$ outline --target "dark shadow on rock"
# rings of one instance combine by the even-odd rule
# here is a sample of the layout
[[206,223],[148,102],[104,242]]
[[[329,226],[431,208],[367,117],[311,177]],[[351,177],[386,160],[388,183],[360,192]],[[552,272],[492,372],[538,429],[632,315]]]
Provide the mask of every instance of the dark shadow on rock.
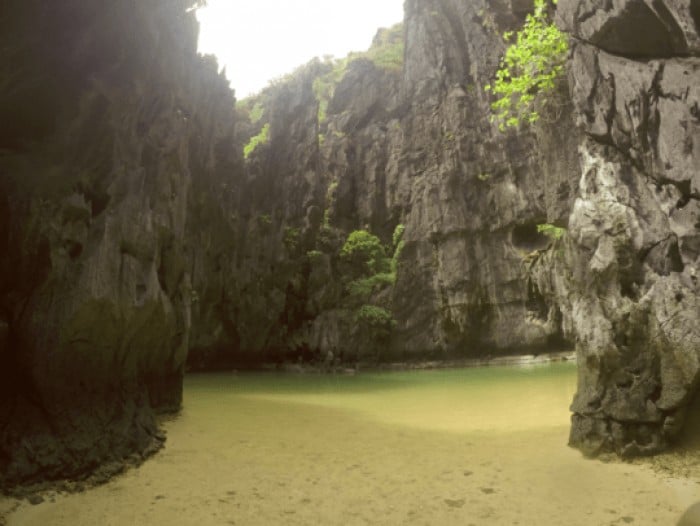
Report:
[[676,526],[700,526],[700,501],[690,507],[682,516]]
[[700,451],[700,392],[696,392],[687,409],[685,423],[677,442],[678,448],[683,450],[696,452]]

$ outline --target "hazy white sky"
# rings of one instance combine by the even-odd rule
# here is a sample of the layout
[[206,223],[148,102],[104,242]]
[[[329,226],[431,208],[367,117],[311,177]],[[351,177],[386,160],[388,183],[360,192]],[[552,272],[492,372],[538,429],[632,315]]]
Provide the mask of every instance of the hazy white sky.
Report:
[[226,66],[227,73],[238,99],[259,91],[272,79],[288,73],[316,56],[331,55],[341,57],[352,51],[367,50],[378,27],[389,27],[403,19],[403,0],[208,0],[208,6],[197,13],[201,26],[199,52],[217,55],[220,66]]

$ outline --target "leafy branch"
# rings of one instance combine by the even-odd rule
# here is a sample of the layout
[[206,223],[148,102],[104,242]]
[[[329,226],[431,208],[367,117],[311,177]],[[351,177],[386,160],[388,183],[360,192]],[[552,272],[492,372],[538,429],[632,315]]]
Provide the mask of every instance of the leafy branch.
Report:
[[507,32],[503,35],[505,40],[512,41],[500,63],[493,85],[486,86],[486,90],[493,92],[498,98],[490,105],[494,111],[491,121],[498,122],[501,132],[510,127],[518,127],[522,122],[533,123],[540,118],[534,107],[535,98],[540,94],[550,92],[555,88],[557,79],[562,75],[568,49],[568,41],[566,35],[559,31],[550,19],[550,3],[555,6],[558,0],[535,0],[534,12],[528,15],[524,25],[517,33]]

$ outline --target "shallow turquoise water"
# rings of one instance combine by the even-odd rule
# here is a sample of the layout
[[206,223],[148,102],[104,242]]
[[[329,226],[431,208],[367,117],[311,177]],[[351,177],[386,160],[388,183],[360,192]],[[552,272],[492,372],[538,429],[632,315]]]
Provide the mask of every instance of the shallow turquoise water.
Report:
[[473,431],[495,429],[516,431],[524,429],[569,425],[568,407],[575,391],[575,365],[568,362],[524,367],[494,367],[386,372],[365,372],[354,375],[265,373],[251,374],[194,375],[187,378],[185,390],[189,401],[196,405],[203,397],[205,405],[209,396],[216,396],[219,404],[230,404],[242,400],[264,400],[331,408],[383,422],[434,430]]

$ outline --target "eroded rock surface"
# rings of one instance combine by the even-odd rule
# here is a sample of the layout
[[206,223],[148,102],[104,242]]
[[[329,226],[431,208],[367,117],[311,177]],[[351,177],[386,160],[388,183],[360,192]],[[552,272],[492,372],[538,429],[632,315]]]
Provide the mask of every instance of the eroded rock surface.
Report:
[[[0,464],[0,486],[64,477],[80,477],[105,462],[122,460],[130,455],[145,456],[157,449],[163,439],[155,424],[154,411],[179,409],[185,358],[189,344],[191,287],[189,254],[198,247],[198,239],[187,238],[197,187],[237,162],[233,142],[233,96],[215,63],[197,56],[196,49],[198,27],[193,14],[185,12],[193,2],[101,2],[24,0],[5,2],[0,21],[0,123]],[[201,180],[194,181],[193,167]]]
[[567,251],[558,264],[558,303],[574,325],[579,361],[579,385],[574,402],[571,443],[589,454],[612,450],[623,455],[651,454],[665,448],[677,436],[700,379],[700,115],[700,58],[697,2],[614,1],[601,6],[595,2],[563,0],[559,3],[562,23],[575,39],[570,76],[576,122],[586,137],[580,147],[581,180],[570,218]]

